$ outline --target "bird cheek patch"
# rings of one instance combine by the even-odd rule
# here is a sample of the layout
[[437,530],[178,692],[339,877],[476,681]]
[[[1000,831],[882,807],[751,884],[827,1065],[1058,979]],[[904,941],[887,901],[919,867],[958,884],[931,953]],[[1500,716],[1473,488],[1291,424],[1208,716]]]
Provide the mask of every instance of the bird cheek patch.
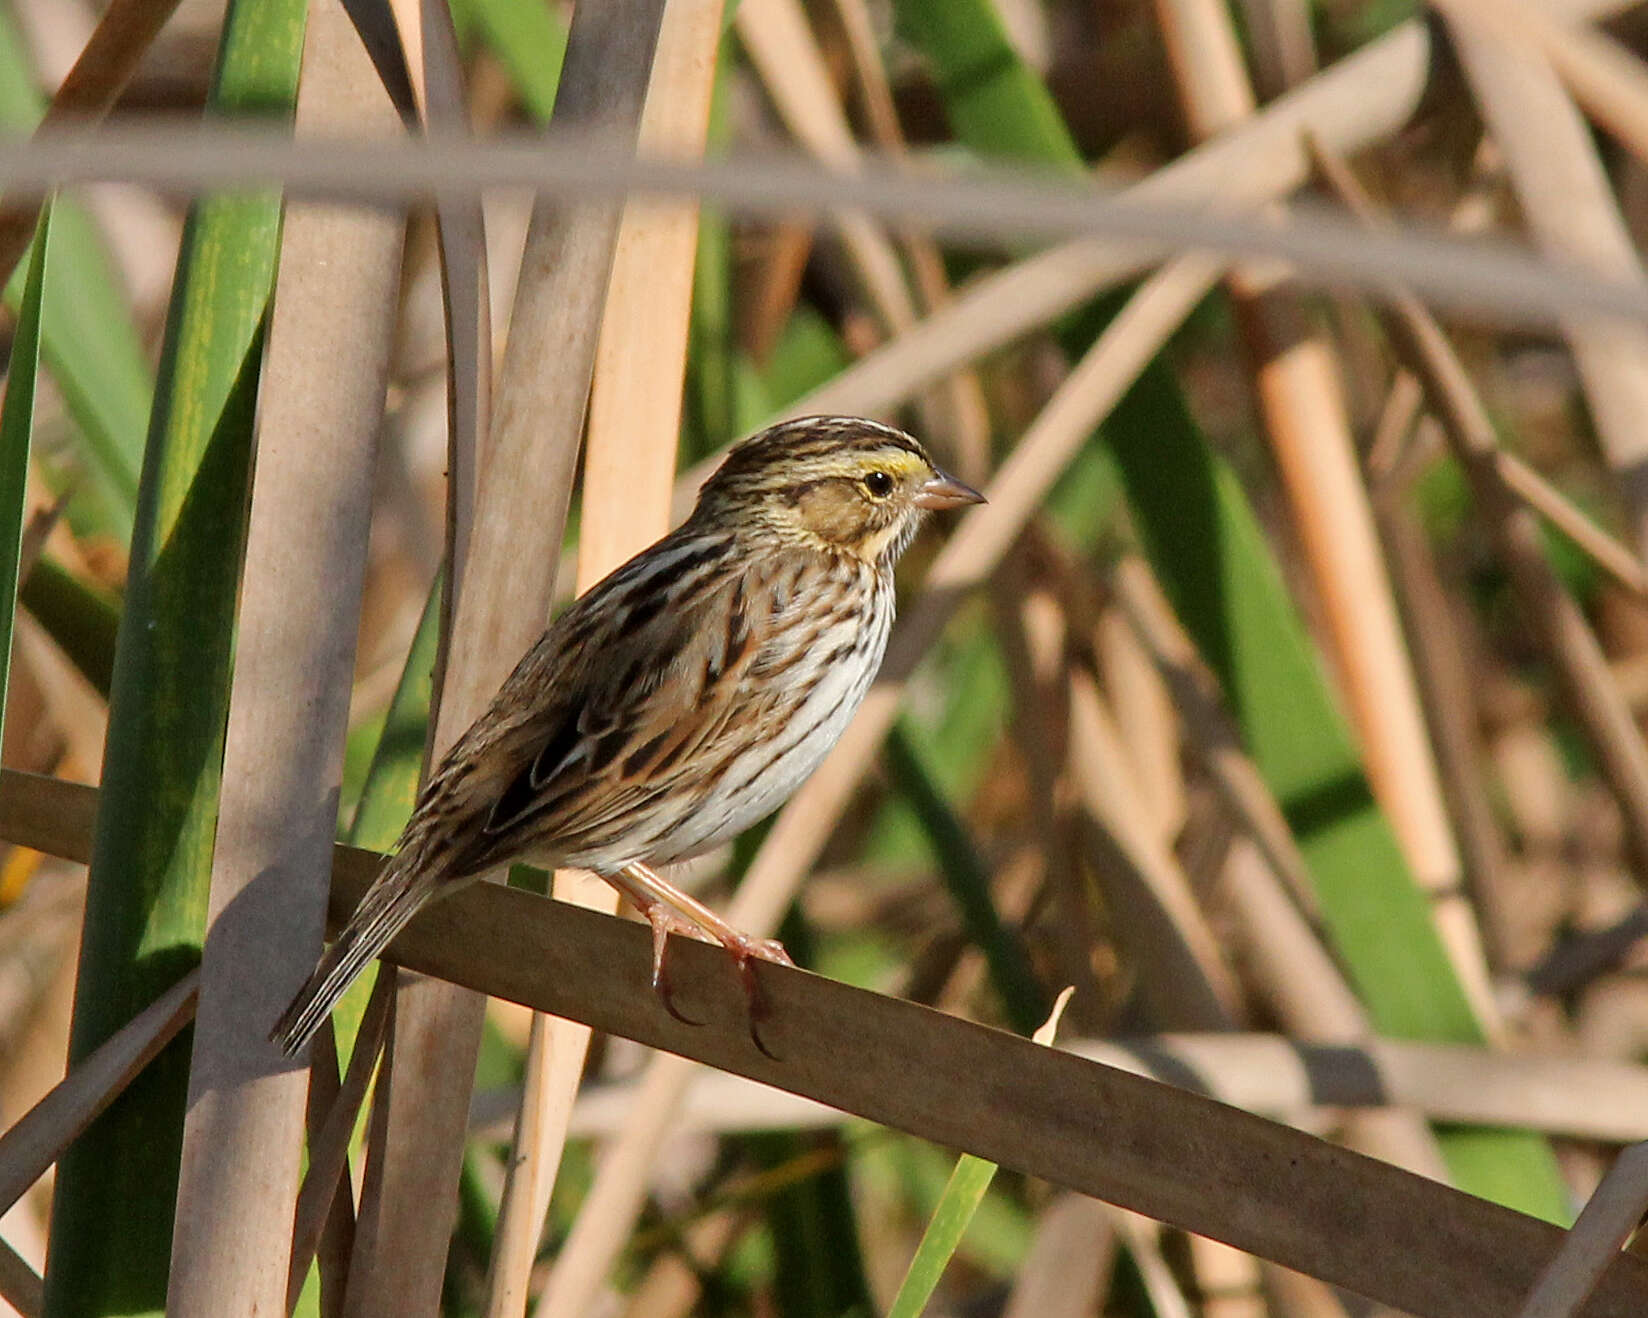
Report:
[[802,492],[797,503],[797,511],[803,527],[831,544],[849,545],[859,541],[871,532],[876,514],[855,487],[845,480],[827,480],[815,483]]

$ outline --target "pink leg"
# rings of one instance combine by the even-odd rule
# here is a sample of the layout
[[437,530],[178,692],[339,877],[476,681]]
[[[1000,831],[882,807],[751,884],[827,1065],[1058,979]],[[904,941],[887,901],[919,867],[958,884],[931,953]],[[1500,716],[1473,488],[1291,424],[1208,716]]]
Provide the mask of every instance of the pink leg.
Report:
[[665,951],[669,933],[682,933],[722,944],[733,958],[744,986],[750,1016],[751,1038],[759,1050],[771,1057],[757,1030],[768,1011],[751,963],[760,960],[793,967],[794,963],[778,940],[758,938],[736,929],[704,904],[655,873],[650,867],[638,862],[626,867],[619,875],[605,877],[636,906],[654,928],[654,968],[653,983],[671,1014],[685,1020],[669,1000]]
[[666,963],[667,942],[671,934],[689,935],[702,941],[713,941],[694,923],[624,875],[605,876],[650,924],[653,937],[653,965],[651,979],[652,988],[670,1015],[685,1024],[698,1025],[704,1023],[686,1016],[675,1003]]

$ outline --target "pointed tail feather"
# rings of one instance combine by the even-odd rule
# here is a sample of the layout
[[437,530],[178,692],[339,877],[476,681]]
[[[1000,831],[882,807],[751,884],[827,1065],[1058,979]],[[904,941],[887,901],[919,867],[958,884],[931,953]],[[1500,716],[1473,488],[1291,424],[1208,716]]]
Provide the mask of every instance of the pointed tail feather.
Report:
[[290,1058],[301,1051],[367,964],[380,954],[418,910],[438,891],[442,876],[440,868],[426,863],[417,846],[404,847],[366,893],[347,924],[268,1035]]

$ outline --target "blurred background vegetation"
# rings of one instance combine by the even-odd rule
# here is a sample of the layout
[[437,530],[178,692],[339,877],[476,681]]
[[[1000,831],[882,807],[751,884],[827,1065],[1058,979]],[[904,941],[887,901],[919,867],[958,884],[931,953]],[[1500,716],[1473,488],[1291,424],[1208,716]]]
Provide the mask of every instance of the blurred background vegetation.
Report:
[[[819,829],[817,859],[780,932],[802,966],[1025,1035],[1074,987],[1059,1037],[1558,1223],[1572,1220],[1622,1144],[1648,1136],[1648,923],[1647,580],[1641,474],[1648,335],[1628,325],[1405,311],[1253,264],[1189,271],[1188,314],[1145,346],[1137,382],[1040,466],[1048,487],[938,634],[915,639],[896,721]],[[5,511],[21,525],[20,588],[4,726],[5,766],[103,786],[89,888],[86,868],[17,847],[0,859],[0,1114],[8,1124],[201,958],[238,606],[281,604],[241,562],[259,413],[288,415],[327,382],[280,375],[281,200],[271,192],[184,201],[126,184],[65,191],[6,289],[10,373],[0,439]],[[710,158],[798,149],[845,170],[867,155],[949,173],[1009,162],[1118,189],[1141,181],[1342,61],[1404,41],[1423,6],[1387,0],[728,0],[712,70],[686,78]],[[440,1306],[446,1314],[865,1315],[887,1313],[956,1161],[948,1150],[721,1075],[705,1074],[654,1143],[632,1196],[595,1191],[601,1149],[644,1138],[646,1050],[616,1037],[593,1040],[540,1238],[535,1220],[509,1302],[500,1243],[521,1087],[538,1083],[529,1011],[494,1002],[486,1014]],[[594,384],[680,402],[678,427],[626,459],[667,480],[813,395],[850,398],[851,366],[1034,255],[1009,233],[988,254],[866,219],[744,218],[709,206],[686,231],[685,369]],[[442,308],[459,222],[411,213],[389,290],[382,425],[359,437],[371,486],[359,606],[340,590],[341,627],[356,637],[336,793],[338,839],[387,848],[405,817],[425,749],[448,539],[449,389],[464,378]],[[1506,47],[1468,23],[1417,112],[1358,141],[1349,165],[1378,215],[1466,237],[1494,235],[1631,279],[1648,219],[1648,166],[1618,124],[1591,127],[1542,58]],[[1324,1315],[1363,1311],[1327,1287],[1219,1245],[1002,1171],[941,1263],[929,1314]],[[30,132],[101,21],[161,24],[107,91],[107,121],[169,130],[198,116],[305,121],[303,1],[6,0],[0,7],[0,125]],[[158,1313],[166,1291],[191,1050],[187,1030],[69,1153],[1,1218],[0,1236],[38,1273],[49,1315]],[[888,408],[960,476],[989,489],[1152,292],[1116,276],[963,357]],[[408,39],[414,114],[461,114],[478,136],[530,130],[556,116],[559,72],[580,55],[570,9],[551,0],[450,0],[457,59],[442,71],[425,6],[361,2],[357,23]],[[502,370],[531,197],[487,195],[483,250],[493,338],[468,386]],[[652,515],[580,482],[569,450],[563,600],[588,527]],[[718,906],[759,856],[760,830],[691,874]],[[953,532],[935,524],[900,571],[912,600]],[[300,1311],[342,1313],[322,1242]],[[1648,51],[1648,13],[1621,4],[1607,32],[1626,51]],[[1328,129],[1316,201],[1349,205]],[[363,989],[339,1034],[344,1063],[368,1009]]]

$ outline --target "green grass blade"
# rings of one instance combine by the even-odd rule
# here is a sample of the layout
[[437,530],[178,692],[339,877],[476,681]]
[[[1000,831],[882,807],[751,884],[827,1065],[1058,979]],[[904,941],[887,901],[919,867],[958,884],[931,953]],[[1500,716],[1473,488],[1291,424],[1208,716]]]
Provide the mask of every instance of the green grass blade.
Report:
[[[185,229],[141,475],[123,620],[116,652],[101,804],[94,842],[70,1051],[77,1062],[198,961],[204,926],[231,667],[234,612],[242,552],[261,348],[278,244],[280,201],[273,193],[207,199],[193,208]],[[187,1031],[164,1051],[68,1152],[60,1166],[52,1220],[46,1298],[47,1318],[161,1313],[164,1306],[190,1047]],[[302,0],[235,0],[229,9],[211,107],[216,113],[290,114],[300,62],[305,9]]]
[[41,319],[42,291],[50,243],[50,204],[43,208],[30,257],[19,319],[13,341],[4,399],[0,407],[0,733],[4,727],[5,699],[9,678],[26,501],[26,490],[33,424]]
[[[890,1309],[887,1318],[919,1318],[981,1203],[997,1170],[997,1164],[964,1153],[953,1170]],[[1034,1031],[1034,1040],[1045,1046],[1052,1046],[1060,1017],[1074,990],[1068,987],[1061,992],[1045,1022]]]
[[121,611],[119,599],[101,587],[81,580],[49,556],[38,558],[19,591],[19,600],[87,681],[106,699],[110,692]]
[[568,38],[567,22],[554,7],[528,0],[453,0],[454,17],[462,35],[479,37],[504,66],[530,117],[541,123],[550,121]]
[[994,0],[897,0],[894,17],[899,29],[926,57],[955,136],[979,153],[1035,162],[1072,169],[1081,168],[1081,156],[1046,86],[1012,46]]
[[997,1171],[997,1165],[969,1154],[958,1160],[936,1210],[923,1234],[915,1255],[889,1311],[888,1318],[918,1318],[925,1308]]
[[433,672],[438,634],[440,581],[436,582],[428,597],[378,739],[346,840],[356,846],[387,852],[393,846],[411,814],[418,792],[433,694]]
[[[76,510],[95,509],[96,528],[125,545],[130,536],[153,383],[147,361],[106,245],[87,211],[70,197],[55,204],[54,260],[44,288],[41,354],[80,431],[97,499],[75,501]],[[46,106],[21,38],[7,10],[0,8],[0,126],[11,132],[29,132],[38,122]],[[25,271],[18,270],[6,288],[6,302],[16,309],[21,303]]]

